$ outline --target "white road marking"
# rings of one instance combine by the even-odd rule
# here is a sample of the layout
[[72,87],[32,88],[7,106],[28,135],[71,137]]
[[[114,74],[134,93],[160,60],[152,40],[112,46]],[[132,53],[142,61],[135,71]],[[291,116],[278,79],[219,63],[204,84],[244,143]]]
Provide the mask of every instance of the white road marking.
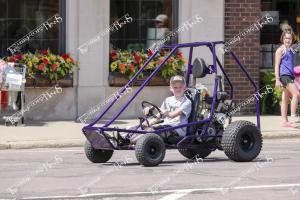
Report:
[[[232,190],[230,191],[237,190],[243,190],[258,189],[262,189],[279,188],[300,187],[300,183],[288,183],[290,184],[285,184],[265,185],[261,185],[243,186],[239,186],[227,188],[222,187],[210,188],[205,188],[185,189],[164,190],[156,191],[155,193],[156,195],[163,194],[170,194],[162,198],[173,195],[172,196],[173,198],[177,197],[180,198],[179,193],[183,195],[190,194],[188,193],[203,191],[201,192],[210,191],[217,192],[221,192],[225,190]],[[95,193],[83,195],[73,196],[54,196],[34,197],[27,197],[23,198],[24,200],[29,199],[51,199],[72,198],[82,198],[107,196],[126,195],[130,196],[131,195],[149,195],[154,193],[152,192],[123,192],[119,193]]]

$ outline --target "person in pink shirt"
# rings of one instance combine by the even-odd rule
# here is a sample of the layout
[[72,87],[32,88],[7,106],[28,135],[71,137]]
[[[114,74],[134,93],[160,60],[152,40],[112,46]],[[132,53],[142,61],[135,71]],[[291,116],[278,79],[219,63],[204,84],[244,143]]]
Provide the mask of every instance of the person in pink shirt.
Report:
[[300,64],[299,66],[295,66],[294,70],[295,78],[295,83],[299,91],[300,91]]
[[7,103],[8,95],[7,91],[1,91],[1,87],[3,80],[3,76],[5,69],[7,65],[7,64],[4,60],[0,59],[0,99],[1,109],[5,111],[7,106]]

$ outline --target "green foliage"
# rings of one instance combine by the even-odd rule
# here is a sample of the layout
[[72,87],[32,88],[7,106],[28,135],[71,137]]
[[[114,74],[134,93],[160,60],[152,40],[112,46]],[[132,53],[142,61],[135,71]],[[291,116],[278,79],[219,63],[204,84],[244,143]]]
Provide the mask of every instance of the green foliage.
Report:
[[266,86],[266,85],[270,85],[274,90],[274,92],[263,96],[260,101],[261,114],[274,114],[279,112],[280,110],[280,104],[282,92],[282,89],[275,88],[275,75],[274,70],[269,70],[267,71],[261,71],[260,74],[260,80],[259,87],[262,88]]

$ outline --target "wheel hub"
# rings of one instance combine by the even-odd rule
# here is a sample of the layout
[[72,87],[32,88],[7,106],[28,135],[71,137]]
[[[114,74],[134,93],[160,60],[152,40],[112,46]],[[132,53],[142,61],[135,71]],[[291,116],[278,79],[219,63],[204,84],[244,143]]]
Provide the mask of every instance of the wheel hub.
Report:
[[241,148],[245,151],[247,151],[251,150],[254,145],[254,139],[251,133],[249,133],[247,132],[243,134],[241,140]]
[[153,154],[155,153],[156,149],[152,147],[150,149],[150,153]]
[[148,151],[149,155],[153,158],[154,158],[157,156],[158,150],[157,152],[157,147],[153,146],[155,145],[150,145]]

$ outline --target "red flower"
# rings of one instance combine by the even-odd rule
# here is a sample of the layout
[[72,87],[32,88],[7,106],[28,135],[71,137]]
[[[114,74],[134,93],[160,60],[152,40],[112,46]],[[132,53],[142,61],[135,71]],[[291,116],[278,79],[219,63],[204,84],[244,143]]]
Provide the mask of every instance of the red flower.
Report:
[[154,50],[149,50],[148,52],[148,56],[152,56],[154,52],[152,51]]
[[45,65],[46,64],[42,63],[38,65],[38,69],[41,71],[45,71]]
[[56,64],[52,64],[51,67],[51,68],[54,72],[58,67],[58,65]]
[[126,69],[126,64],[122,63],[121,62],[119,66],[121,73],[125,73]]
[[22,54],[17,54],[14,56],[17,61],[20,60],[22,60]]
[[135,54],[134,57],[135,63],[139,63],[141,59],[139,55],[137,54]]
[[65,60],[70,57],[69,56],[68,54],[62,54],[62,56],[64,59]]
[[183,58],[182,52],[179,51],[177,52],[177,56],[181,61]]
[[117,59],[117,54],[114,50],[111,54],[111,57],[113,61]]
[[44,58],[43,61],[43,63],[47,65],[49,63],[48,59]]
[[177,56],[181,61],[183,58],[182,54],[178,54]]
[[130,68],[131,72],[134,72],[135,70],[134,64],[130,64]]
[[44,55],[48,55],[48,51],[46,50],[40,50],[40,53]]
[[12,55],[9,59],[9,63],[10,62],[16,63],[17,61]]

